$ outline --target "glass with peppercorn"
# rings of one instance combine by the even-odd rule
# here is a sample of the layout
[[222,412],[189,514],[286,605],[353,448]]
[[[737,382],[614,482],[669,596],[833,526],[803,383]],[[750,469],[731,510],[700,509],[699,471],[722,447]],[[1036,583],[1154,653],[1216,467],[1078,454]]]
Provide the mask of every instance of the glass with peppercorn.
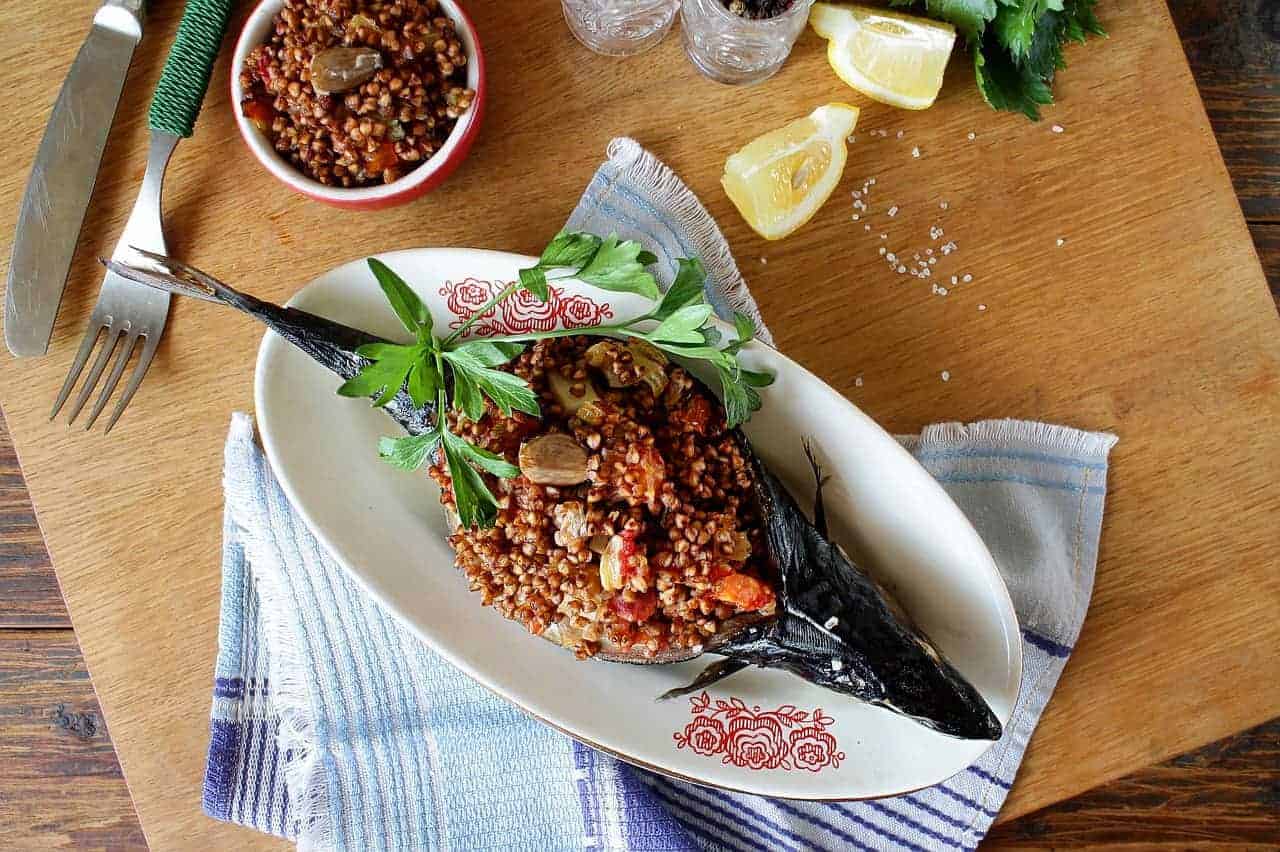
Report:
[[805,25],[813,0],[684,0],[681,12],[683,39],[687,56],[703,75],[719,82],[731,84],[752,84],[766,79],[778,71],[789,55],[796,39]]
[[670,31],[680,4],[680,0],[562,0],[563,14],[571,32],[584,45],[597,53],[616,56],[631,55],[642,52],[656,45]]

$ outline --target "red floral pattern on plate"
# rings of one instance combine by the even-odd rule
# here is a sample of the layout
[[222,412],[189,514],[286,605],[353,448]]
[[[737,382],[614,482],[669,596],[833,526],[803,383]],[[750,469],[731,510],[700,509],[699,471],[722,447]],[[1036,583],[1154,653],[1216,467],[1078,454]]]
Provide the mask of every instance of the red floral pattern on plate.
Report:
[[[566,294],[564,288],[548,285],[548,302],[541,302],[528,291],[519,291],[494,308],[486,311],[468,331],[467,336],[485,336],[546,331],[561,327],[568,328],[586,327],[598,325],[614,316],[611,306],[579,294]],[[460,281],[446,281],[439,291],[455,318],[448,324],[451,329],[457,329],[464,320],[507,286],[506,282],[493,282],[469,277]]]
[[788,771],[800,769],[817,772],[828,766],[838,768],[847,755],[838,748],[837,739],[827,730],[835,721],[819,708],[811,712],[799,710],[793,705],[784,705],[774,710],[763,711],[758,705],[749,708],[742,700],[734,697],[712,701],[706,691],[691,698],[693,719],[681,730],[672,735],[678,748],[687,748],[703,756],[721,755],[723,763],[753,770],[780,769]]

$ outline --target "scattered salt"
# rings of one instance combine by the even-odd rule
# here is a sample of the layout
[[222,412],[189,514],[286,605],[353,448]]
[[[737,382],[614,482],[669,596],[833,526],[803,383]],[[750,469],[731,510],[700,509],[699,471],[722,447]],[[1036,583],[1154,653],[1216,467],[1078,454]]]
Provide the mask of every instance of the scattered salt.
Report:
[[881,255],[885,255],[886,253],[886,248],[882,245],[879,249],[879,254]]
[[852,215],[852,221],[857,221],[860,219],[860,215],[856,213]]
[[875,185],[876,183],[876,177],[875,179],[874,177],[869,179],[868,184],[871,185]]
[[1064,128],[1060,125],[1055,124],[1051,128],[1052,132],[1058,134],[1064,132]]
[[919,147],[913,147],[911,154],[913,158],[920,158],[921,154]]
[[1060,237],[1056,241],[1056,245],[1059,247],[1063,246],[1065,242],[1065,239]]
[[972,141],[976,138],[976,134],[973,132],[969,132],[967,135],[968,140]]
[[832,670],[838,672],[842,670],[843,664],[841,659],[837,658],[832,658],[831,665]]
[[929,265],[933,265],[937,263],[937,258],[935,257],[930,257],[927,261]]
[[962,283],[970,283],[972,280],[972,275],[967,273],[962,276]]
[[824,628],[828,630],[832,629],[839,623],[839,619],[835,616],[833,616],[824,621]]
[[942,370],[940,374],[941,380],[944,382],[948,382],[951,376],[950,372],[946,370]]
[[865,223],[867,224],[864,224],[864,230],[868,232],[871,230],[871,226],[869,223]]
[[904,131],[900,130],[896,132],[896,138],[901,139],[904,135]]
[[887,235],[888,234],[882,233],[878,235],[881,240],[885,240],[887,239]]
[[950,278],[950,282],[953,286],[959,283],[958,280],[958,276],[954,275],[953,274]]
[[979,304],[977,307],[978,311],[982,312],[987,310],[987,306],[984,304]]
[[899,265],[896,270],[897,273],[901,274],[905,273],[906,269],[904,265]]
[[862,387],[864,383],[862,375],[858,375],[855,379],[854,383],[856,387]]
[[899,210],[899,206],[895,205],[891,206],[887,212],[887,215],[891,217],[895,217]]
[[762,264],[767,264],[768,260],[764,257],[760,257],[758,261]]
[[930,228],[929,234],[931,239],[935,241],[941,238],[944,234],[943,228],[936,224]]
[[939,207],[943,210],[947,210],[949,206],[948,202],[944,200],[940,202]]
[[887,261],[892,264],[897,262],[897,257],[895,253],[889,252],[886,256]]

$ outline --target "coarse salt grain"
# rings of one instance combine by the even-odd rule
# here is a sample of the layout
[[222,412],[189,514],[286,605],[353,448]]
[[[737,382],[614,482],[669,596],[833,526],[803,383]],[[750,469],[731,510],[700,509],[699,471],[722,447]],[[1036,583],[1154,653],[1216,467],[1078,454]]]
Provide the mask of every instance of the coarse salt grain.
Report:
[[872,186],[876,184],[876,177],[875,179],[874,177],[869,179],[868,184]]
[[895,205],[891,206],[887,212],[887,215],[891,217],[895,217],[899,210],[899,206]]
[[950,282],[953,286],[959,283],[958,280],[958,276],[954,275],[953,274],[950,278]]
[[904,135],[904,131],[900,130],[896,132],[896,138],[901,139]]
[[860,215],[856,213],[852,215],[852,221],[856,221],[860,220]]
[[864,230],[868,232],[871,230],[871,226],[869,223],[865,223],[867,224],[864,224]]
[[930,228],[929,234],[931,239],[936,241],[944,235],[943,229],[939,225],[935,225]]
[[1060,134],[1060,133],[1064,132],[1064,128],[1060,125],[1055,124],[1051,128],[1052,132],[1056,134]]
[[838,617],[833,616],[824,621],[824,629],[830,630],[834,628],[839,622]]
[[986,311],[987,307],[985,304],[979,304],[977,307],[978,311],[982,312]]
[[937,258],[935,257],[930,257],[927,261],[929,265],[933,265],[937,263]]
[[1056,244],[1059,248],[1065,244],[1065,239],[1060,237],[1056,239]]
[[941,380],[944,382],[949,382],[951,375],[948,370],[943,370],[940,374]]
[[920,158],[921,154],[919,147],[913,147],[911,154],[913,158]]
[[896,270],[897,274],[902,274],[906,272],[906,267],[903,265],[899,265]]
[[843,666],[842,660],[838,658],[832,658],[831,665],[832,670],[836,672],[841,671]]
[[858,199],[862,197],[862,191],[855,190],[851,192],[853,198]]
[[973,132],[969,132],[967,135],[968,140],[972,141],[976,138],[976,134]]
[[879,249],[879,254],[881,255],[885,255],[886,253],[886,248],[882,245]]
[[758,261],[762,264],[767,264],[768,260],[764,257],[760,257]]
[[965,273],[962,277],[962,283],[969,283],[973,280],[973,275]]
[[897,257],[895,253],[889,252],[886,256],[887,261],[892,264],[897,262]]
[[878,235],[881,240],[885,240],[887,239],[887,235],[888,234],[882,233]]
[[864,383],[862,375],[858,375],[855,379],[854,383],[856,387],[862,387]]
[[949,208],[949,202],[945,201],[941,201],[939,205],[940,209],[945,210]]

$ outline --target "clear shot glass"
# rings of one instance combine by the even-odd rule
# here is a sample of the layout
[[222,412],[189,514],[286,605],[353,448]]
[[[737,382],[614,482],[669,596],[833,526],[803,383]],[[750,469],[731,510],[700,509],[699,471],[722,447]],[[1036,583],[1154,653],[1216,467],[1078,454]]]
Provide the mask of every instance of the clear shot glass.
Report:
[[683,0],[681,11],[682,35],[687,57],[702,74],[711,79],[728,84],[749,84],[763,81],[777,72],[790,54],[794,43],[807,21],[809,10],[814,0],[796,0],[780,14],[770,18],[752,19],[731,12],[722,0]]
[[583,45],[600,54],[622,56],[637,54],[653,47],[669,32],[680,6],[681,0],[562,0],[563,14],[571,32]]

